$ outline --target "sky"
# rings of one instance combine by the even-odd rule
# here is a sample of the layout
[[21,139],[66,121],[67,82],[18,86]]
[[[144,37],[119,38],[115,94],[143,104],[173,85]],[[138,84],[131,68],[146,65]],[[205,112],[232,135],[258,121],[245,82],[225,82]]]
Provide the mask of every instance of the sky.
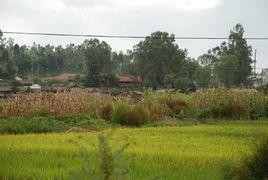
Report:
[[[96,34],[117,35],[127,35],[146,36],[158,30],[174,34],[177,36],[195,36],[228,37],[230,31],[237,23],[241,23],[244,27],[246,37],[268,37],[268,0],[161,0],[0,0],[0,29],[3,31],[46,32],[53,33]],[[60,45],[64,46],[69,43],[81,44],[86,38],[76,37],[28,36],[4,34],[5,38],[14,38],[16,43],[30,45],[34,42],[43,45],[47,44]],[[178,47],[188,50],[188,56],[196,58],[205,53],[210,49],[220,44],[223,40],[177,40]],[[268,68],[268,40],[259,41],[249,40],[247,43],[257,50],[257,68]],[[104,39],[110,45],[114,51],[125,51],[132,48],[142,39]]]

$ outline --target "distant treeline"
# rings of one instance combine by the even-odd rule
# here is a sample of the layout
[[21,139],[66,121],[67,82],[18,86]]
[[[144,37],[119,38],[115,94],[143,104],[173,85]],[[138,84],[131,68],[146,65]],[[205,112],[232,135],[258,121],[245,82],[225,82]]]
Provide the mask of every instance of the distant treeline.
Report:
[[223,85],[227,87],[248,86],[252,86],[252,49],[243,37],[244,31],[242,24],[238,24],[230,31],[229,40],[210,50],[196,59],[188,57],[186,49],[180,49],[176,42],[173,34],[158,31],[153,33],[137,44],[133,48],[125,53],[121,52],[113,52],[110,46],[106,42],[95,39],[86,40],[80,45],[69,44],[65,47],[48,45],[44,46],[35,43],[31,46],[20,46],[11,39],[5,40],[0,31],[0,79],[14,79],[15,75],[24,78],[42,77],[58,75],[64,72],[81,74],[85,74],[85,85],[99,87],[104,80],[108,86],[112,86],[116,75],[127,75],[140,76],[145,86],[155,88],[177,88],[183,90],[190,88],[200,87],[215,87]]

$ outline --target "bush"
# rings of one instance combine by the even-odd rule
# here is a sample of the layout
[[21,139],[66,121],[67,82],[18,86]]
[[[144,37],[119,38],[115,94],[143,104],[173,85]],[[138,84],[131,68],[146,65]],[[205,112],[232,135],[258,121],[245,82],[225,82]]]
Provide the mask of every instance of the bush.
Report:
[[35,117],[30,119],[22,118],[13,118],[5,120],[1,120],[0,123],[0,133],[18,134],[29,133],[39,133],[56,132],[60,131],[64,129],[68,128],[68,126],[62,122],[58,121],[53,118],[49,117]]
[[33,83],[36,84],[41,84],[42,83],[42,79],[40,77],[34,76],[32,79]]
[[99,108],[99,113],[101,118],[106,120],[110,120],[112,119],[112,115],[114,110],[114,106],[112,102],[113,101],[106,100],[108,101],[104,101],[102,105]]
[[217,103],[213,106],[202,111],[200,113],[198,116],[200,118],[209,118],[226,119],[248,119],[247,112],[247,111],[243,105],[237,104],[229,100],[228,100]]
[[264,180],[268,179],[268,139],[266,139],[262,144],[257,147],[255,154],[253,154],[253,156],[248,158],[244,161],[240,167],[235,168],[234,172],[234,176],[238,177],[237,178],[237,179],[246,180]]
[[169,101],[167,104],[168,108],[169,106],[170,114],[169,112],[170,116],[181,117],[183,113],[186,109],[188,106],[185,101],[179,99],[177,100]]
[[148,109],[150,111],[151,117],[152,115],[151,120],[157,120],[162,119],[166,116],[176,117],[177,118],[181,118],[185,113],[190,114],[190,106],[188,105],[188,101],[190,101],[190,97],[186,95],[179,92],[180,91],[175,91],[167,90],[163,92],[155,92],[151,90],[148,90],[145,94],[144,104]]
[[82,115],[78,116],[72,116],[64,120],[65,124],[72,127],[79,127],[87,129],[92,129],[97,130],[95,129],[103,128],[109,126],[105,120],[99,119],[94,119],[88,115]]
[[78,127],[90,130],[94,129],[92,130],[102,129],[109,126],[109,125],[105,120],[99,119],[94,119],[87,115],[82,115],[78,116],[72,116],[65,119],[59,120],[55,119],[51,117],[44,117],[22,118],[13,118],[0,120],[0,133],[16,134],[31,133],[39,133],[58,132],[62,132],[67,130],[71,128],[72,127]]
[[208,89],[197,92],[193,95],[192,99],[195,109],[195,113],[198,118],[208,118],[229,119],[250,119],[254,120],[262,118],[266,116],[267,98],[263,93],[252,90],[244,89],[224,89],[220,88],[218,89]]
[[146,123],[149,119],[150,115],[149,111],[140,104],[131,105],[121,101],[116,105],[112,120],[113,122],[118,123],[122,125],[139,126]]

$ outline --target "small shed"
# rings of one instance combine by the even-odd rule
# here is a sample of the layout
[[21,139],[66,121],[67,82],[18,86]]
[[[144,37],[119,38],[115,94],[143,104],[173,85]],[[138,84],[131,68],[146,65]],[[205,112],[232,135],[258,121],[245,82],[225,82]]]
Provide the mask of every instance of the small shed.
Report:
[[0,92],[0,99],[5,98],[6,98],[6,95],[5,94]]
[[6,86],[4,87],[0,87],[0,93],[5,93],[3,94],[7,93],[11,93],[12,91],[12,87],[10,86]]
[[118,85],[121,87],[141,87],[142,85],[142,81],[140,77],[128,76],[121,76],[119,77],[118,78]]
[[38,84],[34,84],[29,87],[30,91],[35,92],[41,92],[41,86]]

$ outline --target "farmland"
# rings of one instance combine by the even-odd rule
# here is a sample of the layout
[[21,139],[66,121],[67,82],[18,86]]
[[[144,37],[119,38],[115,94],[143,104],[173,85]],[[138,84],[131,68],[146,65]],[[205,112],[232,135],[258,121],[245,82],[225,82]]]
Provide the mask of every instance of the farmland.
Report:
[[0,102],[0,179],[223,179],[229,176],[233,169],[241,165],[245,159],[256,154],[255,147],[268,137],[268,101],[267,94],[249,89],[228,89],[220,88],[200,90],[194,93],[186,94],[176,91],[167,90],[163,92],[147,90],[137,98],[137,94],[130,93],[125,96],[113,96],[108,94],[96,93],[84,91],[70,92],[17,94]]
[[[222,169],[224,164],[235,165],[239,163],[245,157],[251,154],[257,142],[264,137],[268,137],[268,121],[234,121],[232,122],[224,122],[216,124],[212,124],[177,127],[165,127],[123,128],[115,130],[111,143],[113,148],[117,148],[126,142],[126,137],[131,145],[124,151],[125,160],[127,163],[131,162],[129,175],[131,179],[203,179],[221,179],[225,171]],[[93,164],[97,161],[95,154],[97,143],[97,137],[100,132],[90,132],[88,133],[76,133],[42,134],[10,135],[0,135],[1,144],[0,149],[0,173],[2,179],[31,179],[37,177],[40,179],[72,179],[71,172],[77,172],[81,167],[83,157],[79,151],[82,147],[91,153],[90,160]],[[107,133],[107,131],[101,133]]]

